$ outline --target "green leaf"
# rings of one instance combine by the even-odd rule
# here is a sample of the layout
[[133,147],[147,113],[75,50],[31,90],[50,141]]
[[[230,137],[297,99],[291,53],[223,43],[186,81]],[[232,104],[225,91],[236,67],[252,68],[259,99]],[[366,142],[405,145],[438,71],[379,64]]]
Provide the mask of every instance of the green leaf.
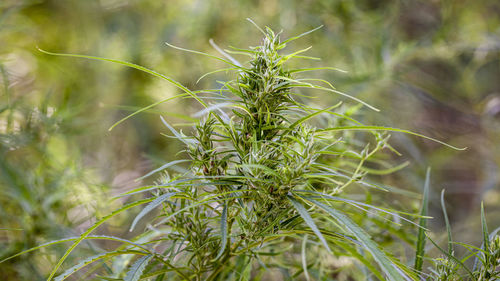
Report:
[[242,68],[239,66],[232,62],[217,56],[211,55],[203,52],[187,49],[170,44],[167,42],[165,42],[166,45],[172,48],[186,52],[202,55],[204,56],[218,60],[230,65],[237,69]]
[[414,268],[419,278],[422,271],[423,265],[423,260],[425,253],[425,248],[426,236],[425,231],[427,223],[426,215],[427,217],[428,209],[429,186],[430,184],[430,168],[428,168],[426,173],[426,177],[424,187],[421,209],[420,213],[421,217],[419,220],[419,227],[417,239],[416,249],[416,253],[414,267]]
[[108,130],[109,131],[110,131],[117,126],[128,119],[140,113],[148,110],[158,105],[171,100],[181,97],[189,96],[189,94],[185,93],[183,94],[182,94],[167,98],[159,101],[150,105],[137,110],[123,118],[118,121],[111,126]]
[[433,241],[433,239],[426,234],[428,240],[440,251],[450,259],[457,263],[462,268],[468,273],[471,279],[468,280],[472,280],[474,279],[474,275],[470,269],[465,265],[463,264],[464,263],[452,255],[449,255],[448,252],[443,249]]
[[122,280],[127,281],[138,281],[142,275],[143,272],[145,268],[152,258],[153,257],[152,255],[148,255],[140,258],[131,266],[124,279]]
[[141,180],[150,176],[167,168],[177,164],[186,162],[190,162],[192,160],[183,159],[181,160],[177,160],[169,162],[154,170],[141,177],[135,180],[137,181]]
[[403,273],[398,268],[376,244],[372,240],[368,234],[360,227],[357,225],[343,213],[328,206],[314,199],[304,196],[298,196],[314,204],[324,210],[329,214],[335,219],[337,220],[339,224],[349,231],[352,235],[356,237],[361,244],[368,250],[387,276],[388,280],[405,280]]
[[175,135],[175,137],[187,145],[194,144],[196,143],[196,141],[187,137],[180,133],[175,130],[161,115],[160,118],[161,120],[167,128]]
[[290,196],[288,196],[288,198],[292,204],[306,223],[316,235],[320,240],[329,252],[331,252],[331,250],[327,243],[327,242],[316,225],[307,211],[301,203],[297,201],[294,197]]
[[224,252],[225,249],[227,244],[227,236],[228,232],[227,219],[227,207],[228,209],[227,201],[224,205],[221,216],[221,247],[215,259],[215,260],[220,258]]
[[[0,260],[0,264],[15,257],[46,247],[62,243],[74,241],[79,239],[81,237],[70,237],[68,238],[51,241],[23,251],[16,254],[12,256],[6,258],[2,260]],[[92,236],[88,236],[84,239],[87,240],[109,240],[113,241],[120,242],[134,246],[144,250],[148,250],[142,246],[141,245],[125,239],[112,236],[100,235],[102,236],[92,235]]]
[[319,133],[323,132],[340,131],[352,130],[369,131],[388,131],[404,133],[417,136],[426,139],[433,141],[453,149],[458,150],[464,150],[468,148],[464,147],[466,148],[459,148],[446,143],[436,139],[420,134],[410,131],[401,129],[379,126],[344,126],[342,127],[335,127],[318,130],[315,132]]
[[406,213],[392,210],[388,210],[384,208],[378,207],[368,204],[365,203],[352,200],[330,195],[315,191],[305,190],[296,190],[295,192],[314,194],[316,195],[309,198],[319,198],[333,200],[345,203],[351,205],[355,207],[360,208],[366,211],[366,209],[360,207],[360,206],[372,209],[380,212],[385,213],[403,220],[412,224],[416,224],[410,220],[402,216],[401,216],[397,214],[399,213],[407,215],[412,215]]
[[285,44],[292,41],[296,40],[313,32],[323,27],[323,25],[321,25],[313,29],[296,36],[290,38],[282,42],[281,44]]
[[88,235],[102,224],[111,218],[133,207],[153,201],[152,197],[147,199],[139,200],[140,201],[133,202],[124,206],[119,209],[114,211],[97,222],[83,233],[78,239],[76,239],[70,248],[69,247],[63,256],[62,256],[52,270],[47,280],[48,281],[52,280],[57,271],[61,266],[62,264],[73,250],[84,240],[85,240]]
[[441,204],[447,232],[448,246],[448,253],[451,255],[453,255],[454,251],[453,246],[452,233],[450,224],[444,199],[444,195],[445,191],[444,188],[441,193],[441,198],[440,200]]
[[128,250],[126,251],[116,251],[108,252],[89,257],[83,260],[77,264],[72,267],[68,269],[63,273],[55,278],[54,277],[54,281],[62,281],[66,279],[83,267],[99,260],[107,258],[118,255],[131,254],[146,255],[146,253],[140,251],[136,251]]
[[141,211],[135,218],[129,230],[129,231],[133,231],[133,230],[140,219],[150,212],[155,208],[161,204],[166,200],[176,194],[175,192],[170,192],[172,193],[166,193],[158,197],[150,203],[143,209]]
[[[39,48],[37,49],[41,52],[50,55],[70,57],[83,58],[104,61],[111,62],[119,64],[133,68],[147,73],[167,81],[191,96],[192,97],[205,107],[208,106],[190,90],[178,82],[167,76],[159,73],[155,71],[139,65],[124,61],[119,60],[100,57],[83,55],[73,54],[55,53],[46,51]],[[114,126],[109,129],[111,130]]]
[[481,202],[481,220],[483,239],[483,249],[486,251],[488,251],[490,247],[489,244],[490,243],[489,238],[489,234],[486,219],[484,209],[484,204],[485,203]]
[[319,110],[301,118],[295,122],[291,125],[290,124],[290,129],[292,129],[296,127],[298,125],[304,122],[309,119],[314,117],[320,114],[333,109],[341,105],[343,103],[341,102],[340,102],[335,105],[325,109],[321,110]]

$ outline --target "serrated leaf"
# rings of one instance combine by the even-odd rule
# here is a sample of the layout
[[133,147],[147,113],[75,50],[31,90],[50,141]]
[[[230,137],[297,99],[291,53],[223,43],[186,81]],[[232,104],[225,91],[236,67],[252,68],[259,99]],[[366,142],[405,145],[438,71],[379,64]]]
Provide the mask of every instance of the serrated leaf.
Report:
[[292,204],[306,223],[316,235],[324,245],[329,252],[331,252],[331,250],[328,245],[327,242],[324,237],[319,230],[309,214],[302,204],[296,200],[296,199],[291,196],[288,196],[288,198]]
[[141,211],[135,218],[131,226],[129,231],[133,231],[136,225],[139,221],[143,217],[165,201],[172,196],[176,194],[175,192],[170,192],[172,193],[166,193],[158,197],[150,203],[143,209]]
[[124,279],[124,281],[138,281],[142,275],[143,272],[145,268],[153,256],[152,255],[148,255],[143,257],[142,257],[135,262],[130,268],[130,269]]
[[398,270],[397,266],[392,262],[382,250],[375,244],[370,237],[362,228],[357,225],[343,213],[324,204],[314,199],[298,195],[302,198],[310,202],[323,209],[335,219],[353,235],[357,238],[360,243],[368,250],[387,276],[388,280],[394,280],[394,281],[406,279],[402,272]]
[[217,259],[221,257],[224,252],[225,249],[227,244],[227,231],[228,233],[227,226],[227,203],[225,203],[222,211],[221,218],[221,247],[215,259]]

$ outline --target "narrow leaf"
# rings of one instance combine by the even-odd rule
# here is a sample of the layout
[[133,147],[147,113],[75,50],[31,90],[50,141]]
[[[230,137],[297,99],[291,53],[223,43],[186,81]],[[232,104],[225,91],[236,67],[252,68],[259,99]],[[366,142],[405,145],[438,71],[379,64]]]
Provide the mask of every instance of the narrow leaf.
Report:
[[228,232],[227,225],[227,203],[225,203],[222,211],[221,218],[221,247],[215,259],[219,259],[222,255],[223,254],[226,247],[227,241],[227,236]]
[[154,170],[141,177],[135,180],[137,181],[141,180],[150,176],[154,174],[167,168],[177,164],[186,162],[190,162],[191,160],[184,159],[182,160],[177,160],[169,162]]
[[86,239],[86,237],[90,235],[90,233],[100,226],[102,224],[111,218],[133,207],[153,201],[152,197],[131,203],[124,206],[119,209],[114,211],[97,222],[83,233],[79,238],[75,240],[73,244],[69,247],[65,253],[59,260],[52,270],[47,280],[47,281],[51,281],[55,275],[57,271],[61,266],[66,259],[70,254],[82,241]]
[[188,94],[195,99],[201,104],[205,107],[208,106],[190,90],[178,82],[167,76],[154,71],[142,66],[128,62],[119,60],[93,56],[81,55],[75,54],[71,54],[55,53],[46,51],[38,48],[39,51],[46,54],[60,56],[82,58],[97,60],[111,62],[119,64],[133,68],[147,73],[167,81]]
[[485,203],[481,202],[481,221],[483,238],[483,242],[484,246],[483,248],[486,252],[489,248],[489,234],[486,221],[484,209],[484,204]]
[[447,232],[448,242],[448,253],[451,255],[453,255],[454,251],[453,246],[452,234],[451,227],[449,220],[445,203],[444,199],[444,195],[445,191],[444,188],[441,193],[441,204]]
[[292,204],[306,223],[316,235],[324,245],[329,252],[331,252],[331,250],[327,243],[327,242],[316,225],[307,211],[301,203],[291,196],[288,196],[288,198]]
[[416,136],[436,142],[456,150],[464,150],[468,148],[464,147],[466,148],[459,148],[446,143],[436,139],[420,134],[410,131],[401,129],[379,126],[345,126],[343,127],[335,127],[318,130],[315,132],[319,133],[321,132],[342,131],[349,130],[372,131],[388,131],[404,133]]
[[354,236],[358,239],[361,244],[370,252],[375,260],[379,265],[387,276],[388,280],[403,280],[405,276],[401,275],[401,272],[397,268],[397,267],[381,249],[374,243],[370,237],[362,228],[357,225],[343,213],[328,206],[314,199],[308,197],[302,196],[298,196],[316,205],[324,210],[334,218]]
[[148,255],[140,258],[131,266],[129,272],[128,270],[127,274],[123,280],[126,281],[138,281],[142,275],[143,272],[145,268],[153,256],[152,255]]
[[86,266],[99,260],[118,255],[129,254],[137,254],[142,255],[146,254],[144,252],[136,251],[132,251],[128,250],[130,251],[118,251],[108,252],[92,256],[85,259],[68,269],[63,273],[55,278],[54,277],[54,281],[62,281],[66,279],[72,275],[80,269]]
[[428,214],[428,199],[429,195],[430,175],[430,168],[428,168],[426,173],[426,177],[424,187],[422,203],[420,213],[421,217],[419,220],[419,226],[416,249],[416,254],[415,258],[414,269],[419,277],[423,267],[423,260],[425,253],[425,247],[426,237],[425,230],[427,223],[427,219],[423,218]]
[[133,231],[133,230],[140,219],[150,212],[155,208],[161,204],[166,200],[177,193],[173,192],[170,192],[172,193],[166,193],[158,197],[150,203],[143,209],[141,211],[135,218],[131,226],[129,231]]

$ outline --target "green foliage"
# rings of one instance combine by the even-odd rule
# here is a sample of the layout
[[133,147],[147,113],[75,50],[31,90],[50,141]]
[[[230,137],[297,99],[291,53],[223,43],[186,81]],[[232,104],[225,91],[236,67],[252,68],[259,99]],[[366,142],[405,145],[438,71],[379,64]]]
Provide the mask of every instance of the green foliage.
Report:
[[[451,232],[451,228],[448,222],[447,213],[444,198],[444,189],[441,195],[441,202],[447,229],[448,247],[447,251],[439,247],[430,237],[429,239],[434,245],[444,255],[440,258],[434,258],[433,261],[435,268],[427,278],[429,280],[444,281],[467,280],[476,280],[480,281],[497,280],[500,276],[500,241],[499,228],[490,233],[488,231],[483,205],[481,203],[481,216],[483,243],[480,248],[465,243],[461,243],[452,241]],[[457,257],[453,244],[457,244],[467,249],[467,254],[463,257]],[[466,264],[474,257],[473,267],[471,268]]]
[[[371,161],[379,150],[386,147],[387,138],[376,131],[381,128],[366,126],[342,113],[331,111],[340,105],[318,110],[301,102],[297,87],[324,90],[328,88],[302,82],[315,79],[293,77],[294,69],[285,69],[285,61],[296,58],[309,58],[299,55],[301,51],[286,55],[280,54],[286,46],[301,35],[280,43],[280,36],[267,27],[262,45],[247,50],[237,49],[251,57],[246,67],[221,50],[229,60],[219,58],[235,68],[237,79],[221,83],[221,89],[192,92],[166,76],[126,62],[78,55],[67,55],[115,62],[144,71],[173,83],[201,103],[205,108],[197,114],[203,117],[194,127],[194,135],[188,136],[178,131],[162,119],[167,128],[187,147],[185,151],[191,158],[190,172],[171,178],[167,172],[156,185],[139,188],[126,194],[154,192],[156,197],[132,202],[100,220],[77,239],[53,269],[49,281],[54,276],[68,255],[100,225],[112,217],[132,207],[148,203],[137,216],[131,227],[131,231],[143,217],[157,207],[162,206],[162,213],[147,224],[152,226],[141,235],[142,245],[153,245],[154,249],[166,249],[154,256],[165,261],[175,271],[161,274],[169,279],[224,280],[240,275],[244,279],[248,277],[255,262],[264,267],[275,267],[273,258],[263,258],[263,251],[273,252],[287,244],[294,245],[295,240],[311,230],[324,246],[323,250],[328,256],[352,255],[377,277],[398,280],[414,277],[410,270],[379,248],[369,235],[350,218],[351,214],[334,206],[332,201],[344,201],[333,194],[344,194],[348,187],[358,182],[373,188],[372,184],[364,182],[363,178],[369,171],[364,169],[364,163]],[[373,135],[376,144],[371,150],[369,143],[361,146],[349,130],[356,127],[366,130]],[[336,117],[329,126],[318,129],[307,121],[324,115]],[[361,209],[367,208],[399,218],[396,212],[381,209],[365,203],[344,199],[348,203]],[[135,279],[146,269],[145,258],[140,258],[129,270]],[[282,271],[299,276],[303,269],[278,266]],[[152,263],[145,273],[161,270],[165,263]],[[160,171],[185,160],[176,160],[154,171]],[[82,266],[60,275],[65,279]],[[321,267],[320,275],[327,275],[331,268]],[[356,252],[365,252],[372,254],[364,257]],[[300,201],[310,205],[309,211]],[[359,100],[342,93],[344,97]],[[245,265],[239,266],[242,257]],[[98,259],[107,257],[105,252]],[[337,222],[330,221],[329,215]]]
[[[171,243],[166,233],[174,227],[169,221],[200,208],[211,214],[201,213],[196,220],[209,220],[204,227],[212,231],[206,236],[216,249],[212,264],[230,254],[245,222],[256,222],[250,218],[234,221],[246,209],[238,206],[253,202],[255,191],[217,190],[257,182],[260,194],[266,194],[261,182],[247,177],[250,172],[271,182],[285,174],[291,181],[291,195],[307,212],[302,217],[290,200],[281,202],[294,214],[272,213],[258,237],[267,237],[251,248],[252,256],[241,249],[227,260],[229,265],[213,277],[238,280],[263,279],[383,279],[383,268],[350,231],[325,210],[339,210],[371,237],[392,262],[411,265],[414,252],[401,250],[424,241],[404,217],[384,208],[386,203],[415,213],[417,204],[415,198],[400,197],[411,193],[373,182],[366,176],[391,173],[412,164],[398,174],[382,178],[385,184],[408,187],[421,186],[415,168],[432,165],[434,180],[453,192],[449,204],[452,223],[463,218],[469,209],[456,197],[461,183],[481,194],[497,184],[495,160],[498,164],[497,132],[484,124],[495,124],[488,111],[498,89],[497,50],[494,37],[498,30],[495,1],[432,2],[418,1],[314,1],[306,5],[297,0],[211,2],[159,1],[132,1],[110,0],[93,1],[7,0],[0,4],[0,104],[0,130],[2,146],[0,165],[0,259],[52,239],[80,234],[82,226],[92,224],[92,205],[86,213],[80,205],[92,193],[92,200],[110,197],[99,193],[95,183],[115,181],[121,168],[145,174],[144,179],[168,169],[157,183],[126,192],[111,204],[96,204],[104,215],[124,200],[132,201],[153,191],[153,197],[131,211],[119,212],[121,219],[130,214],[130,225],[119,221],[98,230],[120,236],[130,227],[138,231],[147,230],[132,241],[91,236],[60,243],[79,241],[63,265],[71,265],[121,243],[121,248],[137,249],[138,244],[178,257],[174,268],[153,256],[141,279],[191,278],[192,268],[184,266],[190,258],[199,255],[196,250],[177,246],[192,243],[181,238]],[[225,159],[220,152],[232,148],[231,129],[241,135],[246,106],[234,101],[234,93],[196,90],[200,87],[220,89],[219,81],[228,73],[241,74],[240,66],[226,53],[253,55],[252,50],[229,49],[217,63],[229,63],[229,67],[207,73],[217,78],[201,80],[199,69],[211,67],[213,62],[164,51],[163,40],[207,52],[208,40],[237,42],[252,37],[257,31],[250,30],[241,19],[249,15],[262,22],[292,30],[324,25],[318,32],[308,34],[308,40],[281,41],[298,49],[282,56],[289,76],[279,78],[291,84],[293,100],[302,105],[274,116],[286,118],[290,134],[277,150],[280,154],[289,145],[303,147],[307,140],[300,137],[309,126],[314,130],[312,155],[319,154],[303,182],[294,180],[300,157],[295,154],[258,161],[235,162],[235,157]],[[196,118],[215,119],[210,134],[215,152],[206,152],[228,176],[204,175],[206,160],[181,159],[164,164],[160,162],[177,152],[177,144],[157,137],[158,112],[169,118],[169,130],[189,148],[198,129],[179,131],[176,120],[199,123]],[[43,280],[66,249],[57,243],[0,264],[0,273],[8,280]],[[387,133],[408,131],[379,126],[365,126],[350,118],[370,120],[371,112],[378,123],[411,128],[460,147],[469,146],[468,157],[404,137],[390,142],[407,157],[394,166],[391,156],[376,153],[387,148]],[[115,69],[109,64],[61,59],[36,52],[35,45],[51,51],[109,55],[129,59],[115,63],[161,70],[167,67],[175,79],[174,87],[165,87],[161,79],[149,79],[135,70]],[[141,263],[142,255],[103,259],[78,271],[72,278],[117,280],[125,278],[133,265]],[[425,95],[474,115],[471,124],[487,134],[462,135],[462,115],[441,119],[431,115],[433,108],[411,94],[416,87]],[[457,258],[461,249],[451,238],[451,227],[445,214],[448,237],[448,252],[436,267],[455,278],[474,279],[461,264],[468,265],[471,259]],[[300,59],[312,44],[315,54],[324,58],[323,64],[336,64],[351,73],[325,72],[312,78],[301,76],[314,70],[337,70],[329,67],[314,67]],[[446,169],[469,168],[450,175],[475,174],[475,182],[485,182],[485,190],[470,187],[468,178],[451,183],[442,177]],[[362,106],[338,102],[338,88],[353,94],[352,100],[383,112],[359,110]],[[101,130],[132,111],[133,120],[104,137]],[[174,109],[185,108],[187,113],[202,101],[208,106],[192,118],[180,114]],[[495,223],[496,193],[484,195],[490,216]],[[291,172],[272,169],[286,162],[282,159],[292,159]],[[310,100],[315,90],[333,95]],[[189,91],[175,96],[175,82]],[[158,168],[143,167],[143,154]],[[185,199],[184,206],[171,209],[166,205]],[[68,209],[83,214],[76,219],[66,217]],[[327,206],[322,208],[299,196],[309,197]],[[237,79],[228,85],[240,92]],[[184,173],[186,162],[192,162],[190,173]],[[262,140],[252,139],[241,143],[259,144]],[[477,270],[467,269],[476,274],[483,264],[477,259]],[[190,158],[188,149],[177,157]],[[184,98],[200,95],[200,102]],[[328,253],[320,238],[325,240],[332,253]],[[427,276],[424,257],[422,276]],[[335,79],[335,87],[324,80]],[[27,75],[16,72],[28,68]],[[188,188],[208,191],[188,192]],[[430,116],[424,123],[419,116]],[[462,222],[469,229],[473,222]],[[111,218],[100,223],[111,224]]]

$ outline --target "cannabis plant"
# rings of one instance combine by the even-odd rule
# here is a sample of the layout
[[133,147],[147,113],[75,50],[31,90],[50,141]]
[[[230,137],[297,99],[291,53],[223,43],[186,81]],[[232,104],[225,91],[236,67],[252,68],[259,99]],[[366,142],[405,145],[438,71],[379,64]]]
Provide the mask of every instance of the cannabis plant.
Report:
[[[293,59],[315,59],[302,54],[308,49],[285,53],[285,46],[315,30],[285,40],[268,28],[261,30],[264,37],[260,46],[244,49],[223,50],[213,43],[223,57],[216,56],[168,45],[176,49],[206,56],[224,62],[229,67],[211,73],[224,71],[233,75],[234,79],[222,82],[217,89],[192,91],[171,78],[138,65],[112,59],[66,54],[59,55],[104,60],[132,67],[168,81],[184,92],[174,98],[192,98],[203,108],[195,115],[200,118],[189,133],[183,133],[161,117],[171,136],[183,143],[185,158],[172,161],[149,173],[145,177],[160,174],[155,184],[141,187],[120,196],[130,198],[128,204],[99,220],[80,236],[52,242],[35,248],[66,242],[73,242],[53,269],[47,280],[64,280],[89,264],[111,260],[111,264],[104,263],[103,270],[96,272],[104,280],[256,280],[263,278],[275,280],[279,273],[287,279],[314,279],[329,280],[342,274],[359,279],[400,280],[416,279],[417,274],[404,263],[382,249],[362,226],[369,219],[378,222],[405,239],[406,234],[398,228],[401,222],[413,223],[395,211],[347,198],[351,187],[381,190],[386,189],[365,179],[369,172],[383,173],[395,170],[382,158],[377,158],[378,152],[384,148],[395,151],[387,142],[390,131],[419,135],[412,132],[390,128],[364,125],[351,116],[361,105],[378,110],[362,101],[336,90],[331,83],[320,79],[302,77],[303,73],[316,70],[336,70],[328,67],[306,68],[291,68],[286,65]],[[141,234],[132,239],[92,235],[93,231],[116,215],[139,205],[140,210],[130,226],[131,231],[141,227]],[[122,243],[118,248],[88,258],[59,274],[63,262],[80,243],[89,240],[110,240]],[[327,108],[319,108],[308,100],[313,91],[321,91],[356,102],[354,107],[341,102]],[[171,167],[187,164],[189,169],[183,173],[168,172]],[[246,63],[241,63],[231,55],[241,55],[250,58]],[[173,98],[169,98],[135,112],[132,116]],[[82,278],[90,275],[100,267],[91,267]],[[347,257],[349,267],[342,264],[340,257]]]

